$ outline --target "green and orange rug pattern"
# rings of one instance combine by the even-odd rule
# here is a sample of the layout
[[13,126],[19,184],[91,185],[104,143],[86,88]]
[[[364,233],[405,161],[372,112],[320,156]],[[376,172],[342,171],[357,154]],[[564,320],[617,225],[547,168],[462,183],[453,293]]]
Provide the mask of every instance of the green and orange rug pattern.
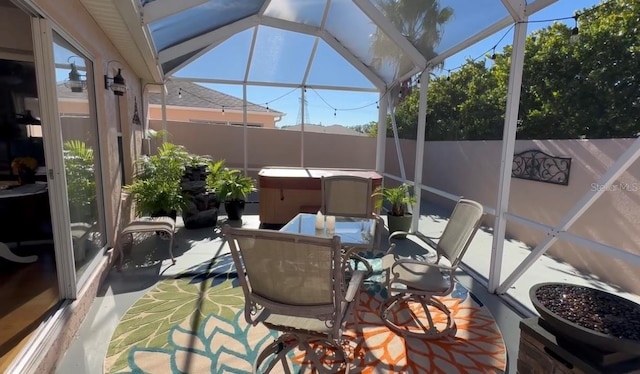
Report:
[[[162,280],[131,307],[123,317],[113,334],[105,361],[105,373],[251,373],[253,363],[260,351],[277,337],[277,333],[269,330],[262,325],[252,326],[245,321],[243,311],[244,303],[231,256],[226,255],[174,279]],[[358,344],[350,353],[350,373],[478,373],[503,372],[506,368],[506,351],[501,334],[490,313],[467,289],[458,284],[451,294],[441,299],[449,308],[457,324],[457,331],[454,337],[431,340],[403,338],[389,330],[378,317],[378,308],[386,296],[386,290],[378,282],[366,282],[357,307],[358,329],[349,324],[343,336]],[[314,372],[304,364],[303,353],[294,350],[290,355],[293,372]],[[447,322],[443,315],[434,314],[436,322]],[[407,314],[400,310],[396,317],[401,319]],[[421,314],[418,309],[411,314]]]

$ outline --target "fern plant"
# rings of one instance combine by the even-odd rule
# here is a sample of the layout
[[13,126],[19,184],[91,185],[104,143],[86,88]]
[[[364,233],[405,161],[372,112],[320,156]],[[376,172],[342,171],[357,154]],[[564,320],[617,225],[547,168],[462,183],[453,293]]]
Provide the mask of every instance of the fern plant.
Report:
[[416,201],[415,197],[411,194],[409,185],[405,183],[397,187],[385,188],[381,186],[375,190],[372,196],[375,197],[382,197],[377,200],[377,209],[381,208],[383,201],[387,201],[391,206],[389,214],[393,216],[404,216],[406,213],[408,205],[413,205]]
[[183,209],[185,205],[185,198],[182,191],[181,182],[186,166],[190,159],[189,154],[184,147],[170,143],[164,143],[158,150],[157,154],[143,157],[136,162],[136,173],[133,182],[125,187],[133,196],[136,201],[137,210],[139,214],[166,214]]

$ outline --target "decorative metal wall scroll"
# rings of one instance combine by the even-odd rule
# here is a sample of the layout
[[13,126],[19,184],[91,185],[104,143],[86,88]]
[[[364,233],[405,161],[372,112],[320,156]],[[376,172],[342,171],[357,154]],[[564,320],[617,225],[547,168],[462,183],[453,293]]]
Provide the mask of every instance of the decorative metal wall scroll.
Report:
[[529,150],[514,155],[512,171],[512,177],[563,185],[568,185],[571,165],[571,158],[559,157],[555,157],[538,150]]
[[137,99],[138,98],[134,97],[134,112],[132,120],[132,123],[137,125],[141,125],[141,123],[140,118],[138,112]]

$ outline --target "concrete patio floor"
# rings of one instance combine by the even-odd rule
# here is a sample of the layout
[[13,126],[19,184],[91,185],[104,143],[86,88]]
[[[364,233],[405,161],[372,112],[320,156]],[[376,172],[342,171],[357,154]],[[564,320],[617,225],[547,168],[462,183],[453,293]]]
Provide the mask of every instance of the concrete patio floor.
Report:
[[[179,218],[174,249],[178,262],[172,266],[168,255],[167,242],[153,236],[137,245],[131,256],[131,261],[120,272],[112,270],[102,287],[75,339],[55,372],[62,374],[71,373],[102,373],[105,354],[112,334],[125,312],[141,297],[161,279],[169,278],[209,260],[213,257],[228,253],[228,247],[223,241],[218,229],[185,230]],[[456,277],[459,282],[477,296],[489,309],[501,330],[508,353],[508,373],[515,373],[520,334],[519,323],[521,319],[535,315],[528,296],[528,290],[533,284],[545,281],[562,281],[608,289],[605,284],[594,284],[591,277],[583,275],[569,265],[560,263],[544,256],[508,291],[509,304],[504,298],[487,292],[483,278],[487,279],[492,238],[491,231],[479,230],[465,257],[465,271],[459,270]],[[420,232],[428,236],[439,236],[445,226],[450,212],[433,206],[425,206],[427,214],[422,215],[420,221]],[[504,275],[516,267],[529,251],[524,244],[513,241],[506,241],[505,248]],[[259,228],[258,204],[247,205],[243,222],[244,227]],[[424,242],[411,235],[408,239],[416,245],[425,246]],[[637,295],[622,295],[640,301]],[[386,235],[381,242],[386,251]],[[225,217],[221,217],[219,222],[224,222]],[[515,299],[517,307],[512,306]],[[480,280],[474,279],[471,274]]]

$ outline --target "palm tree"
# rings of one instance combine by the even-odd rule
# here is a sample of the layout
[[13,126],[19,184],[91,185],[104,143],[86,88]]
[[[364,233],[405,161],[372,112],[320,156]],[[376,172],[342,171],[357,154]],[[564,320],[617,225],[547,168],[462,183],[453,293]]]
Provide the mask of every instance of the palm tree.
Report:
[[[443,32],[443,26],[452,18],[454,10],[450,7],[441,8],[438,0],[375,0],[380,10],[391,22],[428,61],[437,56],[435,49],[441,40]],[[413,67],[413,62],[407,58],[400,58],[401,54],[398,49],[392,47],[392,43],[384,33],[378,29],[374,35],[371,50],[374,57],[372,64],[374,68],[379,69],[386,63],[394,65],[397,73],[406,73]],[[412,85],[411,78],[401,82],[399,88],[400,92],[410,89]]]

